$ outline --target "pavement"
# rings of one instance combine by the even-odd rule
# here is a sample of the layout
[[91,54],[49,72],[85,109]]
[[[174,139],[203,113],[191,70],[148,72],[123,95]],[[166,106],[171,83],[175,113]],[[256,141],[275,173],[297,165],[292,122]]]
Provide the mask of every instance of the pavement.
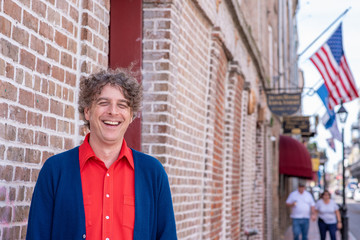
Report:
[[[318,228],[317,221],[310,221],[308,236],[308,240],[320,240],[320,234]],[[293,240],[292,227],[290,226],[285,233],[284,238],[283,240]],[[349,231],[349,236],[348,240],[357,240]],[[341,240],[341,235],[339,231],[337,231],[337,240]],[[328,233],[327,232],[327,236],[326,240],[330,240],[330,237]]]

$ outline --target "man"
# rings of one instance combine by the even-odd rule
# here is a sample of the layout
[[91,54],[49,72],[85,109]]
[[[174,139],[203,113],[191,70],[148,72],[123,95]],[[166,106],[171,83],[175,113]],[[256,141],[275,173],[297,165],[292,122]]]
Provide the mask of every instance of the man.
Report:
[[79,104],[79,111],[90,131],[81,145],[73,149],[49,158],[41,169],[34,191],[29,215],[27,235],[28,240],[66,239],[111,240],[136,240],[157,239],[168,240],[177,239],[171,195],[167,176],[161,163],[156,159],[127,147],[124,135],[128,127],[139,109],[142,95],[141,86],[133,76],[126,70],[117,69],[100,72],[82,80],[80,85]]
[[315,202],[312,196],[309,192],[305,190],[305,184],[301,179],[298,185],[298,189],[292,192],[288,197],[286,201],[286,205],[291,208],[291,213],[290,217],[292,218],[292,225],[294,240],[298,240],[301,233],[302,236],[302,240],[307,240],[308,231],[309,227],[309,222],[310,216],[314,222],[316,217],[315,212]]

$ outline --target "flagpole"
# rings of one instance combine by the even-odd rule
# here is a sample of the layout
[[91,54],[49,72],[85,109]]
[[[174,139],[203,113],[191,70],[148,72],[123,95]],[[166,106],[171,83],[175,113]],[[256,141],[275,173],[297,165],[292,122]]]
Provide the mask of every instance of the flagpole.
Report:
[[298,56],[298,58],[306,52],[319,38],[333,26],[336,22],[348,12],[351,8],[350,6],[348,9],[347,9],[332,22],[321,34],[306,47]]

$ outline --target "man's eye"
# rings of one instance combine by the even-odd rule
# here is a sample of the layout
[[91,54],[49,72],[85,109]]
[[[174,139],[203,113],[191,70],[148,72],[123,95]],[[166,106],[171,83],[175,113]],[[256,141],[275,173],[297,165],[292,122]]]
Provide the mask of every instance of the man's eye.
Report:
[[106,102],[102,101],[98,103],[100,106],[104,106],[108,104],[108,102]]
[[118,107],[121,108],[126,108],[129,107],[125,104],[118,104]]

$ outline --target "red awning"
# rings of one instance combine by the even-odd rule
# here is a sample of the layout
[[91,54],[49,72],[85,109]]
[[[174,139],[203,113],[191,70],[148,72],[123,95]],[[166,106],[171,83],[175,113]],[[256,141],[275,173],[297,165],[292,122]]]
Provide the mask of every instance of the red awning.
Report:
[[312,171],[312,166],[310,154],[304,145],[295,139],[288,136],[280,135],[279,148],[279,173],[281,174],[298,177],[312,179],[313,176]]

